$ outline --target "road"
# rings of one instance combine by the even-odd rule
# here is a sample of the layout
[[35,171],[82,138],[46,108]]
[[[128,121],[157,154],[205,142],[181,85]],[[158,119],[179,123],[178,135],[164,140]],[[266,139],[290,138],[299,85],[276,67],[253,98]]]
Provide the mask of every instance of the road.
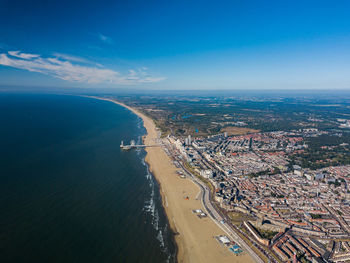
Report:
[[[251,248],[232,228],[232,227],[225,218],[225,217],[218,212],[212,204],[210,200],[210,190],[208,186],[203,182],[193,175],[185,168],[180,160],[178,160],[181,167],[191,180],[200,187],[201,191],[201,197],[202,195],[201,201],[207,213],[210,217],[229,237],[240,245],[244,250],[248,252],[255,261],[259,263],[263,263],[264,262]],[[273,259],[270,261],[274,262]]]
[[[194,175],[183,165],[183,161],[170,148],[166,147],[166,144],[162,144],[167,148],[169,153],[178,163],[186,175],[196,184],[200,187],[201,191],[201,201],[205,211],[209,216],[229,237],[240,245],[244,250],[248,252],[253,259],[254,260],[259,263],[263,263],[264,262],[248,244],[236,233],[239,233],[251,242],[251,244],[263,254],[267,258],[269,262],[277,263],[276,259],[263,247],[255,241],[252,237],[248,235],[235,225],[231,223],[230,219],[218,209],[216,207],[212,202],[211,192],[208,186],[202,181]],[[206,166],[213,167],[206,162]],[[201,157],[205,160],[203,156]]]

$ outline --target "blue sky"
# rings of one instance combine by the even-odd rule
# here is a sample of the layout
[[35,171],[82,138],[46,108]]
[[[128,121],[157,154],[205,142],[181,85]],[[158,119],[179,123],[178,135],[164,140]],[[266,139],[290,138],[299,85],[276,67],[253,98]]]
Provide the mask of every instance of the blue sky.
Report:
[[36,1],[0,0],[0,85],[64,87],[172,89],[350,89],[350,1],[233,1],[151,1],[86,1]]

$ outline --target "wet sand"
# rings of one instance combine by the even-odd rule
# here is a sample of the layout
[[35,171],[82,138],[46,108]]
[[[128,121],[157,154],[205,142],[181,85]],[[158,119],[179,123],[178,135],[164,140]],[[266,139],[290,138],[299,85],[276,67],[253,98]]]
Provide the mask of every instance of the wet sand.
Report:
[[[182,179],[176,173],[177,169],[161,147],[149,147],[145,149],[147,153],[146,160],[152,173],[159,183],[164,206],[171,228],[176,234],[175,238],[178,248],[178,252],[177,256],[178,262],[204,263],[209,262],[254,262],[246,252],[237,256],[226,247],[220,245],[214,236],[226,234],[209,218],[199,218],[191,212],[194,209],[201,209],[205,211],[201,203],[200,199],[195,199],[199,196],[200,188],[189,179]],[[147,131],[147,134],[144,139],[144,144],[155,144],[158,137],[158,132],[152,119],[132,108],[128,106],[111,99],[99,98],[94,98],[110,101],[125,107],[133,112],[143,119],[143,124]],[[185,199],[188,195],[189,200]]]

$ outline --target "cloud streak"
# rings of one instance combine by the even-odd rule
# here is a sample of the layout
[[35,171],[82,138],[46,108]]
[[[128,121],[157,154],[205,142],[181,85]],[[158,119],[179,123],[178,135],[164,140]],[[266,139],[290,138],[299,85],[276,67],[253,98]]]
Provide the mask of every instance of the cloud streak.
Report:
[[113,42],[112,38],[109,37],[100,33],[99,32],[98,36],[101,41],[107,44],[112,45],[113,43]]
[[70,55],[61,53],[56,53],[58,52],[54,53],[53,52],[53,56],[59,59],[67,60],[73,62],[83,63],[90,64],[97,64],[95,63],[94,63],[84,58]]
[[26,70],[32,72],[36,72],[40,73],[68,81],[87,83],[105,83],[123,85],[128,85],[144,83],[154,83],[166,79],[162,77],[154,77],[147,73],[146,68],[134,69],[130,69],[126,75],[114,70],[94,66],[84,65],[77,63],[72,63],[79,61],[72,59],[70,61],[67,55],[64,59],[63,56],[48,57],[44,57],[34,54],[23,53],[19,51],[10,51],[7,53],[0,53],[0,65]]
[[22,53],[19,51],[9,51],[8,54],[14,57],[25,59],[30,59],[39,57],[39,55],[35,54]]

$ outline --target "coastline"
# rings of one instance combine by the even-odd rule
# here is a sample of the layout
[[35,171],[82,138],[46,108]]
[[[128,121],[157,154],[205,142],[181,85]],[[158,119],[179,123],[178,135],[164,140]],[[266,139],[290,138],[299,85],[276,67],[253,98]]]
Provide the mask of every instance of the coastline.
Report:
[[[226,235],[210,218],[204,218],[200,219],[192,213],[193,209],[204,209],[199,198],[200,188],[188,179],[182,179],[176,176],[177,169],[165,153],[161,147],[150,147],[145,149],[147,154],[145,159],[151,172],[159,184],[160,192],[162,199],[162,204],[166,213],[171,230],[175,233],[176,251],[176,257],[178,262],[234,262],[253,262],[250,256],[246,253],[237,257],[225,247],[221,246],[213,237],[217,235]],[[135,109],[115,100],[111,99],[92,96],[87,96],[91,98],[108,101],[119,105],[131,111],[143,120],[143,124],[147,132],[144,138],[144,144],[154,144],[155,140],[159,137],[159,133],[152,119]],[[189,200],[184,199],[185,196],[189,196]]]

